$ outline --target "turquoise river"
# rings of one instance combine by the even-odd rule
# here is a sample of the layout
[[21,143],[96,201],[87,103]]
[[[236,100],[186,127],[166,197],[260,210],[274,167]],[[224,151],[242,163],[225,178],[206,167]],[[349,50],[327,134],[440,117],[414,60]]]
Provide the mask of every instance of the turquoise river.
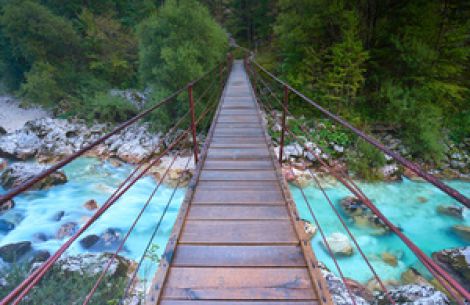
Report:
[[[31,191],[16,198],[16,207],[0,216],[0,218],[16,224],[11,232],[0,232],[0,246],[19,241],[32,241],[34,249],[41,250],[56,251],[66,240],[53,238],[64,223],[75,222],[81,225],[94,213],[84,208],[83,204],[90,199],[95,199],[100,205],[108,198],[123,179],[131,172],[132,167],[128,165],[114,167],[109,163],[90,158],[79,158],[64,168],[70,182],[42,191]],[[461,246],[470,244],[453,232],[451,227],[456,224],[470,225],[470,212],[465,211],[463,220],[437,214],[436,209],[437,205],[457,204],[448,196],[426,183],[404,180],[403,182],[385,183],[360,183],[364,191],[390,220],[401,228],[405,234],[428,254],[446,248]],[[413,254],[407,250],[402,242],[392,234],[376,235],[373,230],[357,226],[344,214],[355,236],[381,277],[398,280],[401,273],[411,266],[423,270]],[[156,184],[152,177],[145,177],[133,187],[93,225],[85,232],[85,236],[91,234],[100,234],[109,228],[117,229],[124,235]],[[139,259],[173,190],[162,185],[150,205],[128,240],[122,255],[135,260]],[[304,190],[326,234],[337,232],[346,233],[318,189],[311,187]],[[158,245],[157,254],[161,254],[164,249],[186,189],[177,189],[161,227],[153,243]],[[357,251],[351,256],[338,258],[345,275],[365,283],[372,277]],[[321,241],[318,232],[312,242],[318,258],[334,271],[334,266]],[[302,218],[312,220],[299,189],[292,187],[291,189]],[[339,201],[350,193],[344,188],[338,184],[326,191],[336,205],[340,209]],[[448,181],[450,185],[470,197],[470,182]],[[398,265],[393,267],[383,262],[380,255],[384,252],[393,253],[399,260]],[[67,252],[67,256],[85,252],[77,242]],[[148,276],[155,270],[155,264],[147,262],[148,266],[142,276]],[[43,242],[37,238],[38,232],[51,238]],[[58,221],[54,220],[54,215],[62,211],[66,214]],[[422,204],[423,199],[418,197],[423,197],[428,200]],[[0,194],[6,191],[0,188]]]

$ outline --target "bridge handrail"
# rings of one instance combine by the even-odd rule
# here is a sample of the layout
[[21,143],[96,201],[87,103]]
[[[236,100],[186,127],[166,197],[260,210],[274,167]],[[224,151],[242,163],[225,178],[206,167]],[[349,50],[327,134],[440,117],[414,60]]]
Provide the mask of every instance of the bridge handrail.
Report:
[[170,102],[181,93],[187,90],[204,79],[218,68],[222,69],[225,66],[223,61],[222,61],[198,78],[189,82],[181,88],[175,91],[163,99],[153,106],[141,112],[127,121],[119,125],[110,132],[104,135],[88,145],[53,165],[47,169],[6,193],[0,196],[0,204],[4,203],[12,199],[16,196],[31,188],[35,184],[63,167],[105,141],[122,130],[132,125],[155,110]]
[[[123,181],[106,201],[84,225],[60,247],[58,251],[44,262],[41,266],[34,271],[25,279],[12,291],[0,301],[0,305],[6,305],[11,303],[17,305],[41,279],[60,257],[81,234],[105,212],[131,187],[149,171],[151,167],[157,164],[165,154],[169,153],[174,148],[181,143],[184,138],[195,132],[196,125],[206,116],[211,107],[207,106],[197,119],[192,115],[191,116],[190,126],[184,130],[182,134],[178,135],[169,145],[152,160],[144,159],[137,165],[127,178]],[[229,57],[227,62],[222,62],[197,79],[188,83],[183,87],[161,101],[156,105],[142,112],[135,117],[127,121],[85,148],[64,160],[69,162],[60,162],[27,182],[19,187],[20,191],[16,194],[12,193],[18,189],[16,189],[7,194],[11,198],[24,191],[53,172],[59,169],[99,143],[101,143],[114,134],[136,122],[143,117],[159,107],[167,103],[186,90],[190,91],[192,87],[220,67],[220,80],[223,81],[223,73],[227,68],[233,59]],[[180,125],[184,118],[194,113],[194,101],[192,101],[189,109],[170,130],[170,132],[176,132],[176,127]],[[196,102],[199,102],[208,91],[206,89]],[[92,297],[93,293],[91,291],[84,304],[89,301],[88,297]],[[0,200],[9,200],[7,196],[3,196]],[[211,82],[208,87],[213,87],[214,82]],[[197,146],[197,141],[193,141],[193,146]],[[139,169],[144,166],[144,168],[138,173]],[[158,148],[158,144],[154,151]],[[114,255],[111,259],[115,259]],[[194,159],[197,158],[195,154]]]
[[281,85],[290,92],[292,92],[303,100],[311,105],[328,117],[350,130],[357,135],[394,159],[424,179],[461,203],[468,208],[470,208],[470,199],[468,198],[457,190],[444,183],[434,176],[428,173],[415,163],[410,161],[403,157],[398,153],[391,150],[374,138],[355,127],[339,116],[334,114],[321,106],[287,83],[277,77],[257,62],[251,57],[248,60],[267,75]]
[[[325,168],[337,179],[344,185],[358,198],[394,232],[415,254],[423,264],[436,278],[456,300],[460,304],[464,304],[462,300],[456,295],[454,289],[463,297],[468,300],[470,297],[469,293],[444,270],[434,262],[410,240],[394,225],[382,214],[362,191],[346,173],[341,170],[341,173],[331,170],[331,166],[321,159],[319,155],[309,147],[305,146],[305,147],[316,159],[320,161]],[[273,94],[272,89],[263,81],[263,77],[256,78],[255,70],[253,70],[253,80],[256,86],[257,79],[263,82],[264,86],[268,89],[272,95],[280,105],[283,110],[283,117],[281,137],[281,143],[283,142],[282,137],[285,132],[291,135],[296,141],[300,141],[299,137],[294,134],[285,124],[285,117],[286,113],[290,113],[287,107],[287,94],[289,89],[286,83],[278,79],[258,64],[257,67],[263,68],[267,75],[278,81],[283,85],[284,91],[284,100],[283,102]],[[309,205],[307,198],[303,195],[308,205]],[[302,131],[305,132],[305,130],[301,127]]]

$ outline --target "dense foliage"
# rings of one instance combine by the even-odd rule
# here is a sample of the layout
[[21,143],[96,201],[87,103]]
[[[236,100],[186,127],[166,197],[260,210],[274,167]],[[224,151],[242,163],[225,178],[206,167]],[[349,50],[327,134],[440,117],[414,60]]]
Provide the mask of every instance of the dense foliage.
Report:
[[[265,42],[259,52],[258,59],[296,87],[314,98],[329,109],[347,118],[360,126],[373,128],[375,124],[385,125],[396,131],[412,151],[413,156],[436,162],[441,158],[443,150],[442,139],[446,129],[454,140],[460,141],[464,137],[470,135],[469,55],[470,51],[470,7],[465,1],[443,0],[402,0],[398,1],[386,0],[329,1],[325,0],[291,0],[265,1],[217,0],[208,2],[225,5],[228,15],[222,18],[229,29],[242,44],[253,48],[253,41]],[[305,112],[307,108],[294,103],[297,112]],[[252,26],[252,19],[268,28]],[[257,13],[256,7],[262,7],[262,14]]]
[[[184,1],[168,1],[157,14],[151,16],[142,22],[138,27],[140,67],[139,72],[142,82],[153,85],[155,100],[181,88],[189,82],[197,78],[213,68],[224,58],[228,47],[226,34],[222,29],[212,18],[208,10],[193,0]],[[171,121],[188,110],[188,102],[166,105],[166,115]]]
[[[55,267],[43,278],[36,288],[31,291],[28,296],[21,304],[27,305],[48,304],[75,304],[83,301],[97,279],[98,275],[92,276],[84,275],[79,272],[73,272],[65,273],[59,268]],[[127,279],[121,276],[106,276],[103,282],[108,283],[99,286],[90,303],[94,305],[118,304],[124,290]],[[6,283],[0,290],[0,298],[3,298],[25,279],[29,275],[31,266],[28,264],[14,264],[11,270],[0,270],[0,276]]]
[[[442,138],[446,134],[457,141],[470,134],[469,54],[470,7],[462,1],[448,0],[384,0],[331,1],[321,0],[185,0],[151,1],[108,0],[91,2],[47,0],[0,0],[0,74],[3,79],[2,86],[21,95],[28,101],[49,106],[66,113],[83,114],[89,109],[88,101],[98,108],[109,109],[110,101],[105,94],[111,88],[153,88],[153,100],[161,98],[215,64],[226,50],[226,35],[216,21],[228,30],[239,44],[258,50],[258,60],[285,79],[329,109],[340,114],[357,125],[373,130],[376,123],[395,131],[409,147],[414,157],[436,162],[441,158],[443,151]],[[153,116],[153,121],[169,122],[184,111],[184,107],[170,107]],[[320,115],[293,99],[292,111],[314,117]],[[116,109],[117,113],[106,116],[100,119],[125,118],[130,109]]]
[[[111,88],[153,88],[154,98],[159,99],[200,75],[224,56],[227,49],[227,35],[213,19],[207,9],[195,0],[142,1],[118,0],[92,1],[21,0],[0,0],[0,74],[3,87],[21,96],[26,102],[37,103],[50,108],[62,115],[76,115],[89,119],[120,122],[136,112],[133,106],[122,99],[109,96]],[[166,118],[168,122],[176,113],[167,111],[151,116],[155,122]]]

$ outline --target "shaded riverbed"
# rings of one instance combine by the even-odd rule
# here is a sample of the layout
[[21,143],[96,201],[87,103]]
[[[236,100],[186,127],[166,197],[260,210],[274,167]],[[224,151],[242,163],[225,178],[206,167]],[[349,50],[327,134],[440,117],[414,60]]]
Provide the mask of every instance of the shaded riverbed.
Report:
[[[460,220],[456,218],[439,214],[436,210],[439,205],[459,205],[454,200],[433,186],[427,183],[410,181],[406,179],[402,182],[383,183],[359,183],[361,188],[391,222],[400,227],[406,235],[427,254],[444,249],[468,245],[469,243],[452,230],[453,225],[470,225],[470,215],[469,210],[464,211],[464,218]],[[424,273],[424,268],[413,254],[399,238],[390,233],[382,235],[377,235],[377,230],[356,225],[353,220],[342,212],[342,216],[346,219],[349,227],[363,250],[380,276],[387,280],[400,280],[400,274],[412,266]],[[327,236],[335,232],[347,234],[319,189],[312,187],[304,189],[321,225]],[[364,283],[371,279],[372,275],[359,253],[355,251],[353,255],[340,257],[339,262],[344,275]],[[321,237],[318,232],[312,241],[312,245],[319,260],[325,263],[336,274],[336,268],[321,241]],[[338,210],[342,211],[340,201],[343,197],[351,195],[348,190],[338,184],[333,188],[327,189],[327,193]],[[312,220],[299,188],[291,186],[291,190],[302,218]],[[461,181],[448,181],[447,183],[470,197],[470,183]],[[398,266],[392,266],[384,262],[381,257],[384,252],[390,253],[398,258]]]
[[[57,233],[64,224],[73,222],[81,226],[96,211],[89,211],[83,205],[87,201],[94,198],[100,207],[132,170],[131,165],[124,165],[116,167],[107,162],[103,162],[93,158],[80,158],[63,168],[69,180],[66,184],[55,186],[47,190],[39,191],[32,191],[15,198],[16,206],[11,210],[1,215],[0,218],[15,223],[15,228],[7,233],[3,231],[0,235],[0,246],[21,241],[31,241],[34,250],[47,250],[53,254],[68,238],[57,239]],[[83,237],[93,234],[99,235],[111,228],[117,231],[122,238],[156,185],[155,180],[151,177],[145,177],[136,184],[81,236]],[[174,189],[161,185],[154,198],[126,243],[125,250],[120,253],[124,256],[136,261],[140,258],[162,212]],[[159,246],[156,252],[160,255],[163,251],[167,241],[184,195],[186,189],[178,189],[153,243]],[[76,241],[66,253],[71,255],[88,252]],[[39,239],[38,234],[48,237],[45,241]],[[63,216],[57,221],[62,212]],[[0,192],[6,191],[0,188]]]
[[[0,218],[14,223],[15,227],[11,232],[0,232],[0,246],[21,241],[31,241],[34,250],[47,250],[53,254],[67,238],[58,239],[56,235],[61,226],[74,221],[80,226],[94,213],[83,206],[86,201],[94,198],[100,206],[133,169],[130,165],[114,166],[107,162],[103,162],[93,158],[79,158],[64,168],[69,180],[66,184],[55,186],[49,190],[29,192],[16,198],[16,207],[0,216]],[[469,245],[466,241],[452,231],[452,226],[458,224],[470,225],[470,212],[466,210],[462,220],[436,213],[437,205],[457,204],[452,199],[429,184],[404,180],[403,182],[383,183],[364,183],[360,184],[366,194],[376,203],[380,210],[427,254],[447,248]],[[377,235],[375,230],[355,225],[347,215],[343,214],[361,246],[382,278],[392,280],[399,280],[402,273],[412,266],[423,272],[424,270],[413,255],[394,234]],[[115,229],[123,236],[147,199],[156,184],[152,177],[145,177],[134,186],[92,226],[86,231],[83,237],[92,234],[100,235],[108,229]],[[142,218],[128,240],[122,255],[134,260],[139,259],[173,190],[162,185]],[[318,189],[309,186],[305,191],[324,230],[327,235],[336,232],[346,233]],[[164,249],[186,190],[178,189],[174,197],[157,236],[153,243],[159,246],[155,254],[161,255]],[[353,255],[348,257],[340,257],[339,261],[346,276],[365,283],[373,276],[356,250]],[[335,268],[322,243],[318,232],[312,243],[319,260],[323,262],[335,273]],[[338,184],[326,191],[340,211],[339,200],[351,194]],[[302,218],[312,220],[299,190],[295,186],[291,188]],[[451,185],[470,197],[470,182],[450,181]],[[384,262],[380,256],[385,252],[391,253],[398,258],[398,266],[392,266]],[[77,241],[66,253],[71,255],[87,252]],[[149,262],[143,273],[151,274],[157,266],[154,262]],[[38,240],[38,233],[47,236],[47,240]],[[64,211],[64,216],[57,220],[57,216]],[[6,191],[0,188],[0,192]]]

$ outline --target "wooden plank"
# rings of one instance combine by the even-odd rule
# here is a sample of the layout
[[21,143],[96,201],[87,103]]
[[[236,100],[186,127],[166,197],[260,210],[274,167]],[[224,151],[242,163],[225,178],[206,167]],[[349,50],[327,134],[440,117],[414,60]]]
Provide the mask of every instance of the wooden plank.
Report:
[[212,144],[217,143],[215,144],[228,143],[238,143],[249,144],[253,144],[264,143],[261,141],[265,141],[265,138],[261,136],[257,137],[227,137],[223,136],[221,137],[214,137],[211,142]]
[[287,212],[286,207],[281,205],[251,205],[248,207],[245,205],[218,205],[212,204],[208,205],[202,204],[196,204],[191,207],[187,218],[191,220],[278,220],[289,219]]
[[250,159],[256,158],[260,158],[270,159],[267,157],[270,157],[269,152],[266,148],[251,148],[245,147],[247,148],[209,148],[208,157],[211,158],[234,158],[232,159],[241,158],[245,158]]
[[[207,170],[216,170],[218,169],[227,170],[231,169],[236,170],[243,170],[241,169],[250,170],[256,170],[269,169],[273,167],[272,161],[268,159],[269,160],[241,160],[237,161],[221,160],[217,160],[214,159],[210,160],[206,160],[204,168]],[[251,144],[246,144],[249,145]]]
[[288,189],[278,180],[282,175],[266,136],[263,123],[258,114],[258,106],[253,98],[251,85],[241,63],[236,63],[231,73],[209,138],[210,144],[201,159],[197,181],[191,189],[190,203],[184,218],[178,216],[178,236],[173,236],[168,243],[177,245],[162,256],[163,273],[159,271],[151,290],[150,304],[179,305],[333,305],[328,299],[329,295],[324,290],[326,286],[318,272],[312,271],[311,265],[316,266],[316,261],[307,240],[301,242],[303,229],[298,221],[292,221],[298,215],[289,196]]
[[224,109],[221,111],[221,115],[258,115],[258,113],[255,108],[251,108],[253,109]]
[[241,123],[248,122],[255,122],[260,119],[258,118],[255,119],[255,118],[251,116],[219,116],[217,120],[218,123],[222,122],[225,123],[230,123],[243,122]]
[[312,288],[304,288],[304,289],[276,287],[264,288],[193,288],[195,289],[187,288],[173,288],[165,286],[163,293],[163,298],[174,299],[193,299],[226,300],[276,300],[286,299],[293,300],[316,300],[317,296]]
[[255,109],[253,103],[235,102],[231,102],[233,103],[224,103],[222,107],[222,110],[231,109]]
[[216,124],[217,128],[235,128],[244,127],[259,128],[259,123],[255,123],[257,122],[253,123],[218,123]]
[[213,143],[209,146],[212,148],[265,148],[267,144],[263,143]]
[[257,126],[253,127],[246,126],[246,124],[240,124],[240,126],[231,127],[227,127],[219,125],[220,123],[219,123],[217,127],[215,131],[215,133],[241,133],[257,133],[263,132],[264,134],[264,131]]
[[285,287],[300,289],[311,288],[311,285],[307,271],[303,268],[226,268],[210,267],[204,268],[182,267],[174,267],[170,269],[167,287],[176,288],[263,288],[274,287],[278,288]]
[[247,170],[243,171],[221,170],[203,170],[200,177],[200,181],[211,180],[219,180],[224,181],[239,180],[243,181],[254,180],[269,180],[276,181],[277,177],[273,171]]
[[209,190],[213,191],[226,190],[238,190],[242,191],[247,190],[280,190],[280,187],[277,181],[268,181],[262,180],[256,181],[231,181],[228,183],[225,181],[210,180],[208,181],[199,181],[198,186],[197,184],[197,189],[202,190]]
[[227,301],[197,300],[162,300],[161,305],[319,305],[318,301],[313,300],[311,301],[284,301],[286,300],[274,301]]
[[216,246],[180,245],[174,256],[173,266],[180,267],[196,266],[209,267],[306,267],[306,266],[300,246]]
[[192,202],[196,204],[201,203],[205,203],[226,204],[230,203],[259,204],[285,204],[284,200],[280,191],[272,191],[260,190],[254,191],[226,190],[222,190],[217,192],[197,189]]
[[259,137],[263,136],[263,132],[259,130],[246,130],[230,129],[227,129],[223,130],[217,130],[214,134],[215,137],[222,137],[220,136],[229,137],[251,137],[256,136],[254,137]]
[[163,293],[163,298],[171,298],[208,299],[215,300],[219,299],[226,300],[232,299],[243,300],[275,300],[282,299],[313,300],[318,299],[312,288],[309,276],[305,268],[210,268],[172,267],[166,284]]
[[208,243],[231,244],[298,244],[299,241],[293,229],[291,221],[277,221],[269,220],[263,221],[259,220],[255,221],[248,220],[240,221],[209,221],[187,220],[181,238],[180,243]]

